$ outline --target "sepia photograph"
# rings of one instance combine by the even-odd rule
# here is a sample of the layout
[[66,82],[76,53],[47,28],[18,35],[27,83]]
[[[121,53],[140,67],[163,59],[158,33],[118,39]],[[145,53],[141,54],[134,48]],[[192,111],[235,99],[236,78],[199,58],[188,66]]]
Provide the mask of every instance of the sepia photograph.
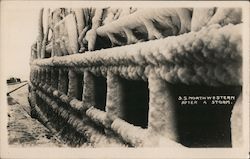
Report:
[[75,1],[71,2],[67,1],[2,1],[1,6],[1,51],[0,55],[1,91],[1,137],[0,158],[140,158],[249,158],[249,2],[213,2],[133,1]]

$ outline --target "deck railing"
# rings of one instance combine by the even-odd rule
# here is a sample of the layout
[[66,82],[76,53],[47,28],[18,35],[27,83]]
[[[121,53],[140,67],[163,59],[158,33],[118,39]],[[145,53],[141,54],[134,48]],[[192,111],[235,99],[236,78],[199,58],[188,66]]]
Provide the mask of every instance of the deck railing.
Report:
[[31,105],[37,117],[45,122],[54,132],[67,131],[62,129],[67,125],[71,126],[68,131],[75,131],[71,139],[76,141],[78,136],[82,136],[83,140],[79,144],[87,142],[95,146],[131,146],[135,147],[156,146],[169,146],[184,147],[180,140],[178,121],[177,103],[175,85],[182,84],[190,86],[196,85],[200,86],[221,87],[242,86],[241,69],[242,58],[241,29],[241,24],[236,25],[229,25],[222,27],[216,25],[205,28],[197,32],[191,32],[181,35],[124,46],[105,49],[89,52],[79,53],[63,56],[54,56],[43,59],[39,58],[31,61],[30,92],[29,96]]

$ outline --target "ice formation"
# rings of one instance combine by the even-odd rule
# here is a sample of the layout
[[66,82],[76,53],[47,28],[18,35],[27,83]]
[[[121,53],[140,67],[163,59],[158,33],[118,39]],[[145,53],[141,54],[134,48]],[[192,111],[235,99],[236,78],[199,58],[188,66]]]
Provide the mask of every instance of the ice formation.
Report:
[[[223,86],[242,86],[242,38],[241,9],[233,8],[207,8],[203,9],[175,8],[139,9],[129,8],[122,10],[118,8],[104,8],[64,9],[60,8],[50,12],[49,26],[53,33],[52,39],[46,40],[48,32],[43,38],[43,31],[40,27],[37,43],[32,46],[31,75],[31,88],[29,96],[31,104],[42,120],[47,123],[44,113],[42,109],[52,109],[56,119],[60,117],[65,123],[83,136],[96,147],[101,146],[131,146],[135,147],[152,146],[184,147],[179,144],[174,96],[171,85],[175,84],[196,85],[202,85],[214,87]],[[145,128],[140,127],[126,121],[123,99],[125,86],[121,84],[121,80],[148,82],[149,98],[148,122]],[[99,110],[96,104],[95,80],[100,77],[105,78],[107,90],[104,95],[106,97],[105,110]],[[111,48],[97,50],[96,44],[105,46],[106,41]],[[238,117],[237,106],[233,113],[232,120]],[[45,58],[49,50],[51,57]],[[44,49],[44,43],[49,47]],[[42,25],[41,18],[38,26]]]
[[[75,67],[75,70],[83,71],[80,69],[88,70],[90,69],[97,73],[98,72],[102,73],[109,68],[110,71],[114,73],[118,72],[122,76],[126,76],[132,79],[139,79],[145,75],[147,75],[148,70],[155,69],[155,73],[171,83],[200,84],[214,85],[214,86],[223,84],[230,85],[237,85],[242,84],[242,79],[239,79],[241,72],[242,53],[241,42],[241,24],[237,25],[228,25],[224,27],[220,27],[219,25],[213,25],[207,28],[204,28],[198,32],[192,32],[174,37],[170,37],[163,39],[124,46],[122,48],[117,47],[106,50],[101,50],[93,52],[87,52],[84,54],[78,54],[62,57],[54,57],[47,59],[33,61],[33,65],[44,66],[58,66]],[[96,68],[89,68],[95,65],[102,65],[102,67]],[[141,66],[148,64],[145,68],[141,68]],[[221,62],[223,61],[223,64],[217,65]]]
[[219,8],[214,7],[210,8],[194,8],[193,11],[193,15],[191,25],[191,30],[194,31],[198,31],[203,27],[209,26],[214,24],[218,24],[222,26],[224,26],[230,24],[238,24],[242,22],[241,18],[242,16],[241,9],[239,8]]

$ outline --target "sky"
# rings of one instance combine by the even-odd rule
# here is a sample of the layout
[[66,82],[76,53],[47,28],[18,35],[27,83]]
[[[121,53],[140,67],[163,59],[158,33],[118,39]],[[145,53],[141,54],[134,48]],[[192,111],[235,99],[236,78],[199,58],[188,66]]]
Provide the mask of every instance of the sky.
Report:
[[9,76],[19,77],[23,80],[29,79],[29,72],[30,70],[29,63],[31,48],[31,44],[35,42],[37,34],[38,17],[39,9],[38,7],[30,6],[24,6],[14,5],[7,3],[2,3],[1,6],[1,47],[1,54],[0,63],[2,74],[6,78],[11,77]]

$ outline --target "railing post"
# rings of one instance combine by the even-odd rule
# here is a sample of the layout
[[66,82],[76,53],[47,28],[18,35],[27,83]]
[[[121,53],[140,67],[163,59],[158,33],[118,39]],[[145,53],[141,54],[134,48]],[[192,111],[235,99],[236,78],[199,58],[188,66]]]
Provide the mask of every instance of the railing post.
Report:
[[34,80],[38,79],[39,75],[38,77],[38,71],[39,70],[35,69],[34,68],[33,73],[31,77],[31,82],[36,81]]
[[67,94],[68,88],[68,72],[62,69],[62,68],[60,69],[59,70],[59,74],[58,85],[58,89],[59,91],[64,93]]
[[46,69],[45,68],[41,68],[41,79],[40,83],[45,84],[46,82]]
[[59,77],[59,73],[57,68],[52,68],[51,71],[51,86],[56,89],[57,89]]
[[243,143],[243,130],[242,121],[243,123],[242,115],[243,111],[242,110],[242,93],[238,98],[236,102],[233,107],[232,112],[231,119],[231,134],[232,146],[233,148],[238,147],[240,147]]
[[43,68],[39,67],[38,74],[39,74],[38,83],[41,83],[42,79],[42,69]]
[[31,82],[34,80],[35,74],[35,70],[34,69],[30,69],[30,74],[29,78]]
[[51,84],[51,68],[46,68],[46,84],[50,86]]
[[148,78],[149,82],[149,113],[148,128],[150,133],[154,134],[171,139],[175,141],[178,141],[177,127],[176,112],[176,105],[174,97],[172,91],[171,84],[170,84],[163,80],[158,77],[157,76],[154,72],[155,71],[151,71]]
[[107,78],[107,98],[106,111],[108,115],[108,119],[109,118],[112,120],[118,117],[122,118],[124,116],[123,107],[123,102],[122,85],[121,85],[119,77],[109,72],[108,71]]
[[45,29],[44,27],[45,32],[43,37],[41,46],[40,55],[41,58],[45,58],[46,56],[46,45],[48,40],[49,30],[50,29],[49,26],[49,17],[50,11],[49,7],[46,11],[46,14],[44,14],[48,17],[46,17],[47,21],[46,19],[47,24],[46,22],[47,27],[46,25],[46,31]]
[[71,70],[69,70],[68,76],[69,80],[68,87],[68,96],[71,97],[77,98],[78,100],[82,100],[82,88],[83,86],[81,85],[84,85],[80,83],[84,81],[83,80],[81,76],[82,75],[77,74],[75,71]]
[[84,74],[84,81],[83,94],[83,98],[82,96],[83,101],[84,101],[92,105],[96,104],[95,103],[94,94],[94,78],[92,74],[88,71],[85,71]]

